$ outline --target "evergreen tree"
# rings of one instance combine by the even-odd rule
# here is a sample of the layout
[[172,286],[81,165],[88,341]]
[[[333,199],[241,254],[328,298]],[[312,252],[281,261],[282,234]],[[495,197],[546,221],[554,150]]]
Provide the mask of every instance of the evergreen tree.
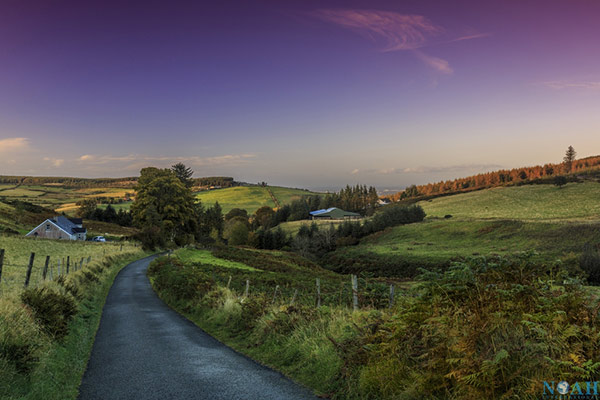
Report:
[[190,168],[186,167],[183,163],[178,163],[173,165],[171,169],[175,174],[180,181],[188,188],[192,187],[194,182],[192,178],[194,171]]
[[570,145],[566,151],[565,156],[563,159],[566,173],[570,173],[572,171],[572,167],[573,161],[574,161],[576,156],[576,152],[574,148]]

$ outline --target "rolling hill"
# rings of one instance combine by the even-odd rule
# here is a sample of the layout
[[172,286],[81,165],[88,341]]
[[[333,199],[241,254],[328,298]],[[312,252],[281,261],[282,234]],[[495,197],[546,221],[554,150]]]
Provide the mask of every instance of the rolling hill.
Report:
[[428,215],[424,222],[391,228],[361,240],[360,245],[340,248],[328,258],[327,263],[334,269],[345,272],[368,270],[384,275],[412,277],[417,274],[420,267],[445,266],[455,259],[474,255],[507,254],[526,251],[537,251],[543,260],[550,261],[560,259],[572,268],[576,265],[586,243],[597,245],[600,241],[600,200],[600,184],[593,182],[571,183],[560,189],[553,185],[532,185],[496,188],[438,198],[419,202]]
[[237,186],[235,187],[204,191],[197,193],[197,198],[206,206],[211,206],[218,201],[225,214],[233,208],[245,209],[249,213],[253,213],[262,206],[277,207],[267,190],[270,189],[278,200],[280,204],[288,204],[293,200],[305,195],[319,194],[307,190],[273,186],[266,187],[258,186]]

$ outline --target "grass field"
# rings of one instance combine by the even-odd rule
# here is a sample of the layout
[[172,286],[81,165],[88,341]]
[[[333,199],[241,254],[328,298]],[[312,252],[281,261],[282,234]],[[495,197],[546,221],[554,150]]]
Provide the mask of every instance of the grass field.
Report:
[[342,222],[338,221],[314,220],[315,221],[309,220],[302,220],[296,221],[285,222],[278,225],[278,227],[281,227],[284,232],[288,234],[295,235],[301,227],[303,225],[310,226],[314,223],[319,226],[319,229],[328,229],[330,225],[332,225],[337,228]]
[[47,256],[51,256],[50,263],[53,277],[57,275],[57,267],[59,259],[63,265],[68,255],[71,260],[71,265],[76,262],[80,262],[82,258],[92,257],[92,260],[98,260],[106,256],[116,255],[139,252],[141,247],[134,247],[134,243],[123,242],[123,248],[121,252],[121,243],[99,243],[93,242],[71,241],[47,240],[0,235],[0,249],[5,249],[5,255],[0,286],[0,293],[21,288],[24,283],[30,254],[35,252],[34,264],[30,283],[34,285],[41,281],[43,267]]
[[[13,185],[2,185],[0,188],[0,198],[3,197],[9,200],[20,200],[29,202],[44,207],[55,210],[60,213],[64,212],[72,216],[77,210],[76,202],[83,199],[92,197],[121,198],[125,199],[129,195],[135,192],[133,189],[123,188],[85,188],[81,189],[64,187],[60,185],[23,185],[16,187]],[[119,205],[119,208],[129,209],[130,201]]]
[[[268,192],[267,188],[258,186],[239,186],[235,187],[206,191],[197,193],[197,198],[206,206],[212,206],[217,200],[225,213],[234,208],[246,209],[249,213],[253,213],[259,208],[263,206],[267,206],[275,208],[276,206]],[[292,200],[297,199],[304,195],[316,194],[307,190],[279,187],[270,187],[275,197],[279,200],[280,204],[289,204]]]
[[211,251],[207,250],[181,249],[175,252],[176,257],[185,263],[201,263],[230,269],[234,269],[258,272],[259,270],[242,263],[219,258],[212,255]]
[[[391,228],[361,240],[360,245],[340,248],[328,261],[339,270],[373,270],[393,276],[407,274],[414,277],[420,267],[426,267],[447,265],[454,259],[476,255],[509,254],[533,250],[539,253],[541,258],[549,262],[560,259],[574,268],[586,242],[595,245],[600,244],[600,200],[600,184],[593,182],[571,183],[560,189],[553,185],[529,185],[491,189],[444,197],[419,203],[428,215],[424,222]],[[445,220],[444,215],[453,215]]]
[[600,198],[600,184],[595,182],[570,183],[562,188],[551,185],[527,185],[512,187],[495,188],[433,199],[434,200],[419,202],[429,216],[442,217],[447,214],[457,217],[484,219],[513,219],[539,221],[559,220],[564,221],[593,220],[600,220],[600,201],[594,201]]

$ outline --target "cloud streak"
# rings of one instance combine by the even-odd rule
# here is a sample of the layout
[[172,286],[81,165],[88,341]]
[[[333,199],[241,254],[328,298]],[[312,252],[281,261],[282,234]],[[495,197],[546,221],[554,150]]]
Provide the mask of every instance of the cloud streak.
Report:
[[557,90],[573,89],[596,90],[600,90],[600,81],[548,81],[540,83],[540,84],[545,87]]
[[84,154],[76,160],[83,166],[92,167],[117,166],[125,170],[131,171],[138,170],[147,166],[168,167],[179,162],[184,163],[191,167],[199,168],[203,167],[230,166],[241,166],[250,162],[257,155],[251,154],[229,154],[217,156],[205,157],[196,156],[184,157],[153,156],[137,154],[131,154],[120,156]]
[[453,73],[448,61],[437,57],[427,55],[418,49],[431,45],[434,38],[445,36],[444,40],[437,40],[436,43],[445,42],[455,42],[487,37],[488,33],[473,33],[449,39],[446,30],[422,15],[401,14],[396,12],[375,10],[345,9],[321,9],[314,12],[313,16],[326,22],[334,24],[353,31],[368,38],[378,44],[382,52],[404,51],[412,50],[418,59],[430,68],[439,73],[449,75]]
[[416,49],[414,52],[418,59],[422,61],[426,65],[440,73],[446,75],[450,75],[454,72],[447,61],[438,57],[430,56]]
[[434,24],[424,16],[416,15],[407,15],[394,12],[373,10],[339,9],[322,9],[315,12],[314,16],[320,19],[352,30],[382,45],[381,51],[388,52],[393,51],[418,49],[426,44],[429,37],[439,35],[444,32],[443,28]]
[[[360,170],[360,172],[364,174],[386,175],[403,174],[426,174],[437,173],[454,172],[458,173],[476,171],[486,171],[502,169],[503,166],[496,164],[463,164],[461,165],[427,167],[422,167],[388,168]],[[354,174],[358,172],[358,169],[351,172]]]
[[22,150],[25,150],[29,148],[30,142],[28,138],[16,137],[18,138],[12,138],[0,139],[0,153],[4,153]]

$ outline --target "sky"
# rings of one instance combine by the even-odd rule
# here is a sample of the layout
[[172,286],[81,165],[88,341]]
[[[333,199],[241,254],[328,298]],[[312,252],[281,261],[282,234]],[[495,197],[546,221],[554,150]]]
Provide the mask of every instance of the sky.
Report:
[[331,0],[215,1],[53,1],[1,0],[0,5],[0,175],[106,177],[135,176],[145,166],[167,167],[179,161],[191,167],[198,176],[234,176],[236,180],[299,187],[329,189],[359,183],[390,189],[470,175],[479,172],[560,161],[567,146],[574,145],[579,157],[600,154],[600,23],[600,2],[592,0],[446,1]]

